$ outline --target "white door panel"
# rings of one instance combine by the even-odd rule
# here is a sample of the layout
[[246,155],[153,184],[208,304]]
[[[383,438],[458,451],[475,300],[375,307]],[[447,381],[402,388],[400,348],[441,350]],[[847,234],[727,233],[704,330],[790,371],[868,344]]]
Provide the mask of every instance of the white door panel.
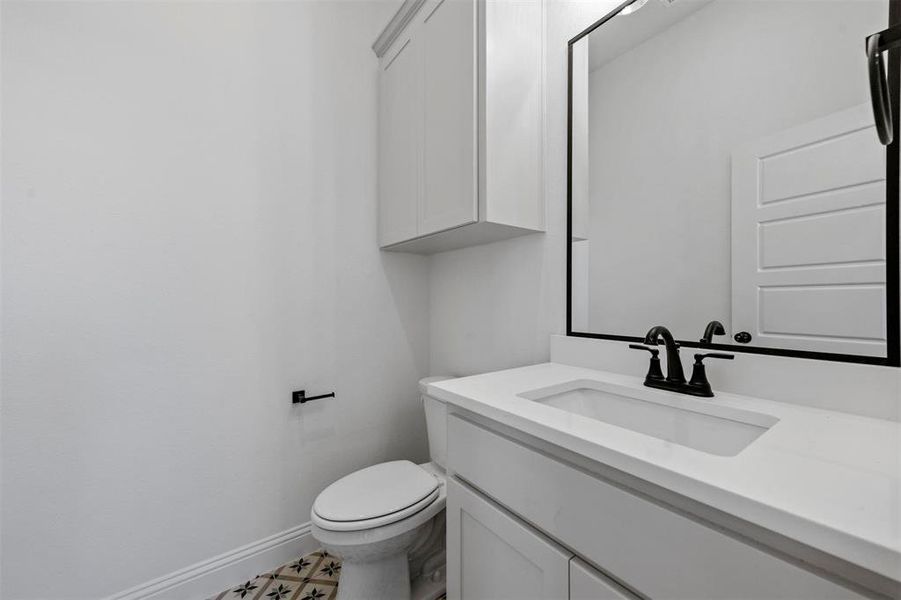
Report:
[[[855,120],[845,121],[846,116],[843,112],[817,121],[815,126],[807,125],[783,134],[790,134],[781,140],[792,145],[785,149],[772,147],[773,154],[763,156],[760,164],[761,186],[760,200],[762,205],[810,194],[884,180],[884,168],[883,147],[874,141],[874,131],[871,125]],[[836,127],[827,133],[822,127]],[[864,117],[872,120],[868,114]],[[863,112],[857,109],[853,112]]]
[[[885,204],[874,205],[765,222],[760,224],[759,231],[760,268],[796,267],[882,261],[885,254]],[[829,243],[799,243],[806,240],[829,240]],[[848,232],[859,232],[859,234],[848,235]]]
[[748,331],[754,336],[754,344],[813,351],[886,356],[885,324],[885,160],[883,147],[877,143],[869,105],[860,105],[762,139],[733,152],[732,243],[732,276],[733,332]]
[[[885,290],[883,285],[873,284],[851,284],[835,285],[824,284],[807,286],[791,286],[763,288],[760,293],[760,330],[765,335],[779,335],[810,336],[842,340],[847,339],[876,343],[882,341],[885,330],[884,310],[885,302]],[[840,318],[843,314],[860,314],[862,318],[855,320]],[[795,308],[799,306],[804,308],[799,311]]]

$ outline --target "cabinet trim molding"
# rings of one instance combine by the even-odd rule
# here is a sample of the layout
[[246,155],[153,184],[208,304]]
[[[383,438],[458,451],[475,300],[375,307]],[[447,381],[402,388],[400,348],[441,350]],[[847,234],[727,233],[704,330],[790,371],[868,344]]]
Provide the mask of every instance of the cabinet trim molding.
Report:
[[385,28],[373,43],[371,47],[378,58],[382,57],[425,2],[425,0],[405,0]]

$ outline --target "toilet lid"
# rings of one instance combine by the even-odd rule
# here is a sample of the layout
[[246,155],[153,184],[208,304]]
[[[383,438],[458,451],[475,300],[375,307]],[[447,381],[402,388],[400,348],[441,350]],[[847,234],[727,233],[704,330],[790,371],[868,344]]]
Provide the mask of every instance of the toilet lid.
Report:
[[[378,520],[380,525],[395,522],[418,511],[437,496],[439,483],[435,476],[410,461],[402,460],[377,464],[352,473],[334,482],[319,494],[313,506],[313,512],[323,520],[352,526],[353,522]],[[381,519],[390,516],[397,518]]]

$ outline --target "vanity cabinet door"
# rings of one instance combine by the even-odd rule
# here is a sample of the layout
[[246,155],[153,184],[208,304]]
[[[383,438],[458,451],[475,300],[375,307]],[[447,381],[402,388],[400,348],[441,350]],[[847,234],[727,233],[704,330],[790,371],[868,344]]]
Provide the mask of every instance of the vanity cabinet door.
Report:
[[430,0],[422,9],[426,14],[421,34],[424,56],[424,82],[423,193],[421,197],[419,235],[425,235],[475,222],[478,218],[476,183],[477,128],[476,111],[476,2],[472,0]]
[[573,558],[570,563],[570,600],[637,600],[637,596],[630,594],[601,573],[577,558]]
[[449,600],[503,600],[508,599],[563,600],[569,597],[569,560],[573,556],[483,496],[450,478],[448,482],[447,511],[447,591]]
[[418,205],[421,194],[421,138],[423,114],[422,91],[422,77],[423,59],[420,40],[412,38],[404,43],[396,54],[385,63],[380,77],[379,136],[379,244],[383,247],[416,237],[418,232]]

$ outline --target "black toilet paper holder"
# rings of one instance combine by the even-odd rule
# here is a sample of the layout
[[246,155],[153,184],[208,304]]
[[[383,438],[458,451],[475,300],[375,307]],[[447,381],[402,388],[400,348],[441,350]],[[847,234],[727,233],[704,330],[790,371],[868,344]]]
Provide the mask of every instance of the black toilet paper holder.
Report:
[[292,404],[302,404],[310,401],[315,400],[332,397],[336,397],[335,391],[329,393],[313,396],[307,397],[305,390],[298,390],[292,392]]

